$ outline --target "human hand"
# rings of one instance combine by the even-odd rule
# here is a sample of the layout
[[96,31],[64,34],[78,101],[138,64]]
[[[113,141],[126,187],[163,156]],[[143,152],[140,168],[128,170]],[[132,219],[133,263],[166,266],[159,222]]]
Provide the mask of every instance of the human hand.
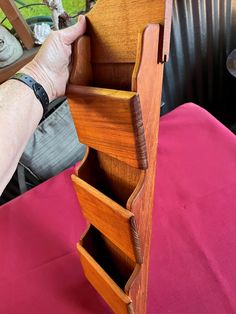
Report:
[[19,71],[31,76],[39,83],[43,86],[48,94],[50,102],[51,101],[65,94],[66,85],[69,78],[69,67],[71,59],[72,48],[72,44],[78,37],[83,35],[86,29],[86,20],[84,16],[79,16],[79,22],[76,24],[68,28],[59,31],[55,31],[51,33],[33,60],[25,66]]

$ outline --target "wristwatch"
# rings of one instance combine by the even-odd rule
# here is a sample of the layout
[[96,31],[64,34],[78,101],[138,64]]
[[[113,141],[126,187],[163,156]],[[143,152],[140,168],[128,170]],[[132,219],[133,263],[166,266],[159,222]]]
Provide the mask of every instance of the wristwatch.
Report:
[[43,109],[43,117],[47,111],[47,110],[49,103],[49,99],[48,95],[42,85],[37,82],[30,76],[19,72],[12,76],[10,79],[12,79],[20,81],[32,89],[37,99],[41,102]]

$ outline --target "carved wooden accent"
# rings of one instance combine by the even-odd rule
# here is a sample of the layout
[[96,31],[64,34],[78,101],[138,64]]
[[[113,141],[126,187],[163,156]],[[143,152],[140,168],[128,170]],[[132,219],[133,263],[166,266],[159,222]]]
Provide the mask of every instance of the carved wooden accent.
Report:
[[19,36],[24,45],[27,49],[31,49],[34,45],[34,40],[33,35],[29,27],[24,19],[20,13],[14,1],[15,0],[0,0],[0,7],[3,11],[12,25]]

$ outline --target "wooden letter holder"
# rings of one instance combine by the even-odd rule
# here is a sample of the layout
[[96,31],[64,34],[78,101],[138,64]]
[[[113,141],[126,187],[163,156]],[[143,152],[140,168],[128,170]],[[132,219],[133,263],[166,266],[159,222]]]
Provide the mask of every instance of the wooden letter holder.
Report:
[[142,314],[146,312],[148,274],[152,219],[152,214],[158,133],[163,74],[163,63],[168,60],[172,4],[171,0],[99,0],[87,16],[87,35],[80,38],[75,45],[73,54],[74,64],[67,92],[70,107],[80,141],[87,145],[87,153],[77,172],[71,177],[84,215],[89,223],[88,228],[77,246],[86,277],[115,313],[138,313]]

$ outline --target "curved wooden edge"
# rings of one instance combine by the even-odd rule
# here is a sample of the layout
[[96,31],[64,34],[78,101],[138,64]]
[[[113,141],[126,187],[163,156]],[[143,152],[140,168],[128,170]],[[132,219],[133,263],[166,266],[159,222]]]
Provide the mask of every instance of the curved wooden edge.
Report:
[[136,265],[132,274],[127,282],[125,286],[124,291],[128,296],[130,292],[130,290],[131,288],[140,271],[141,267],[141,264],[136,264]]
[[71,71],[69,80],[71,84],[81,85],[83,86],[90,85],[92,81],[93,78],[91,60],[91,54],[90,37],[88,36],[82,36],[76,40],[73,45],[72,62],[72,69]]
[[137,92],[137,78],[141,64],[142,56],[143,49],[142,51],[143,43],[143,35],[145,31],[145,29],[149,26],[145,26],[138,34],[137,48],[136,59],[134,69],[132,75],[131,89],[133,92]]
[[132,84],[134,91],[139,93],[141,103],[145,133],[148,157],[149,167],[144,173],[140,187],[138,192],[133,194],[128,203],[128,206],[135,216],[140,237],[143,254],[143,263],[137,276],[130,288],[130,295],[133,302],[134,310],[135,314],[142,314],[146,312],[147,298],[148,275],[149,269],[149,260],[151,239],[152,219],[152,213],[154,193],[154,189],[156,166],[157,149],[160,109],[163,75],[163,64],[158,62],[157,57],[160,49],[161,33],[161,25],[150,24],[145,29],[139,41],[140,46],[137,56],[137,64],[134,71]]
[[131,211],[133,202],[138,198],[139,198],[140,193],[142,192],[143,184],[144,186],[145,174],[145,170],[142,170],[141,172],[139,181],[135,189],[129,198],[126,204],[126,208]]
[[78,175],[79,170],[83,168],[85,166],[87,158],[89,154],[90,149],[87,145],[86,147],[86,151],[84,156],[82,160],[79,164],[79,165],[75,167],[75,174]]
[[147,162],[146,145],[140,105],[139,96],[132,92],[109,89],[75,85],[69,85],[67,89],[68,101],[78,136],[81,142],[91,147],[97,151],[105,153],[135,168],[143,169],[147,169]]

